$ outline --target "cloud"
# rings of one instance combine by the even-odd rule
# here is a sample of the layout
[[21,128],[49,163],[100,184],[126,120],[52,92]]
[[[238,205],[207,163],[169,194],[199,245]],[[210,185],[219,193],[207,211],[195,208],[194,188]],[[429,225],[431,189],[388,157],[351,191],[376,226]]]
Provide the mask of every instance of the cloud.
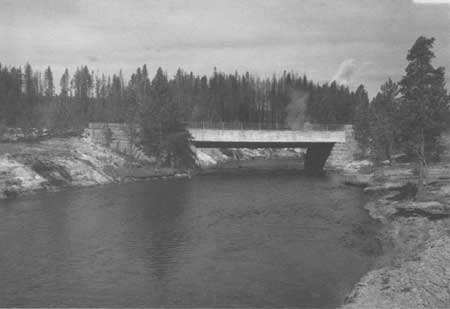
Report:
[[337,71],[333,77],[331,81],[337,81],[335,82],[341,85],[348,85],[351,83],[354,76],[358,71],[360,67],[355,59],[345,59],[340,65]]

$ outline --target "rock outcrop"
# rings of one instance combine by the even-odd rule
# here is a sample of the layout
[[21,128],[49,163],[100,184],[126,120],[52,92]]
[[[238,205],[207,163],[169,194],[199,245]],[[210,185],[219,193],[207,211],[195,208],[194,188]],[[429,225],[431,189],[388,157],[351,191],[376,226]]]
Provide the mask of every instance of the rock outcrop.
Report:
[[107,147],[94,143],[88,138],[67,138],[65,139],[51,139],[37,143],[28,144],[22,143],[2,143],[0,150],[0,198],[10,198],[15,196],[43,190],[56,190],[64,187],[97,185],[130,180],[177,176],[180,172],[169,168],[161,168],[151,164],[148,159],[141,160],[141,157],[134,158],[128,154],[119,153]]

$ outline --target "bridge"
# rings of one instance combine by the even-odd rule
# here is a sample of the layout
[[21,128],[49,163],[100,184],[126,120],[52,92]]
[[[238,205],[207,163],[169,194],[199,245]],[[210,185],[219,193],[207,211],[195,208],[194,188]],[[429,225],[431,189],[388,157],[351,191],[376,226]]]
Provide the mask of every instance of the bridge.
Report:
[[345,143],[346,134],[344,126],[311,125],[295,130],[283,126],[273,125],[267,125],[231,124],[221,123],[210,125],[202,123],[203,124],[189,124],[188,129],[192,137],[192,142],[196,147],[203,148],[306,148],[305,169],[308,173],[317,173],[322,171],[326,161],[332,150],[335,143]]
[[[316,173],[321,172],[335,144],[339,142],[340,148],[346,142],[346,126],[338,125],[306,125],[302,128],[292,129],[284,125],[260,123],[253,124],[245,123],[212,123],[203,122],[199,123],[188,123],[187,127],[192,137],[192,142],[194,146],[201,148],[306,148],[305,169],[308,173]],[[126,125],[118,123],[90,123],[85,132],[90,137],[92,141],[103,145],[107,144],[118,151],[126,153],[133,150],[133,148],[128,135]],[[105,139],[108,128],[111,135],[110,140]]]

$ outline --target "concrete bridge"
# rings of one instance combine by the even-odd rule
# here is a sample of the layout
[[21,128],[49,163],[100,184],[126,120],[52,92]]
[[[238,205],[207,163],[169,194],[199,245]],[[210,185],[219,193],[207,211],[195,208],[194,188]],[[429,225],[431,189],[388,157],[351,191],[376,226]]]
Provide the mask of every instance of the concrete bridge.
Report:
[[[306,148],[305,169],[310,173],[321,172],[332,150],[331,161],[335,162],[344,161],[351,156],[353,140],[351,126],[308,125],[298,130],[292,130],[277,124],[195,123],[188,123],[188,129],[193,138],[192,142],[196,147],[205,148]],[[131,144],[125,124],[116,123],[90,123],[85,132],[94,142],[108,146],[120,152],[136,155],[136,147]],[[106,137],[108,130],[111,136],[108,141]]]
[[306,148],[305,169],[308,173],[317,173],[322,171],[326,161],[332,150],[335,143],[345,143],[346,139],[346,132],[344,128],[336,128],[330,129],[323,126],[319,128],[306,128],[301,130],[247,129],[228,129],[190,128],[188,129],[193,138],[192,141],[196,147],[205,148]]

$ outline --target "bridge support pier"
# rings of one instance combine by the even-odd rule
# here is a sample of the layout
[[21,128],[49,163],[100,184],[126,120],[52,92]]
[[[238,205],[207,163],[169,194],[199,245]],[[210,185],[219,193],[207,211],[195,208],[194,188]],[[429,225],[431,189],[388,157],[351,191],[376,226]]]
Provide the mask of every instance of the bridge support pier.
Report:
[[307,174],[311,175],[315,175],[319,174],[323,172],[323,168],[326,162],[326,161],[330,154],[335,143],[313,143],[308,146],[305,158],[304,167]]

